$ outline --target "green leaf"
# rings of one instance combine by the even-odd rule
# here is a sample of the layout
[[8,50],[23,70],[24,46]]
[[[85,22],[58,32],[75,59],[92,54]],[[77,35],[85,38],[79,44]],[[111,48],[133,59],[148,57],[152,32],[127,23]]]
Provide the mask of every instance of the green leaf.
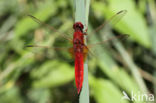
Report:
[[45,103],[49,101],[50,97],[50,90],[48,89],[32,89],[28,92],[28,96],[29,98],[30,99],[36,103]]
[[[24,18],[19,21],[16,25],[15,30],[16,37],[18,37],[18,38],[32,30],[38,27],[40,25],[38,24],[29,17],[27,16],[24,17]],[[57,11],[55,3],[48,1],[42,5],[38,11],[34,14],[31,14],[36,17],[42,21],[44,22],[45,21],[51,17],[49,16],[53,16]]]
[[21,100],[22,96],[21,98],[19,90],[17,87],[13,87],[11,88],[7,91],[4,93],[0,94],[1,95],[0,98],[0,102],[3,103],[22,103],[22,98]]
[[116,87],[115,84],[114,84],[108,80],[98,79],[91,77],[90,77],[89,81],[92,81],[90,82],[91,86],[90,84],[92,90],[93,96],[94,94],[95,99],[97,102],[98,103],[128,103],[128,101],[124,100],[122,100],[122,92],[120,92],[119,88]]
[[127,34],[129,34],[131,39],[135,40],[137,42],[146,47],[151,47],[151,45],[150,38],[149,38],[147,26],[145,22],[145,18],[143,16],[140,11],[135,10],[135,6],[133,2],[130,0],[109,0],[109,6],[106,6],[104,3],[100,2],[96,2],[93,4],[93,8],[95,12],[98,16],[100,14],[102,15],[108,19],[116,13],[122,10],[126,10],[128,11],[126,15],[120,20],[114,28],[122,33]]
[[36,79],[38,79],[33,82],[33,87],[38,88],[54,87],[62,85],[69,82],[74,79],[74,68],[65,63],[61,63],[61,64],[60,66],[60,61],[59,61],[51,60],[53,61],[48,61],[40,67],[32,71],[31,76],[32,78]]

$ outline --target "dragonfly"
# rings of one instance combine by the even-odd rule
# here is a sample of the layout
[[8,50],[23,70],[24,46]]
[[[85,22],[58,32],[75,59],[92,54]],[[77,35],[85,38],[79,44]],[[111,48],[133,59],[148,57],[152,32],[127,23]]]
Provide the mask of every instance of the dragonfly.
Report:
[[[87,57],[88,53],[90,53],[92,54],[90,50],[90,46],[91,48],[92,46],[97,44],[101,44],[105,43],[105,41],[98,43],[97,43],[90,45],[86,45],[85,42],[84,36],[86,35],[87,37],[88,33],[87,35],[87,28],[86,30],[82,30],[84,29],[84,25],[80,22],[75,22],[73,25],[73,31],[74,29],[73,38],[69,38],[66,34],[61,34],[61,36],[71,42],[72,42],[72,47],[68,48],[69,53],[71,54],[74,60],[75,66],[75,81],[78,95],[79,94],[80,94],[83,84],[84,74],[84,63]],[[123,11],[120,11],[113,16],[107,21],[94,30],[94,32],[93,33],[98,31],[104,27],[105,25],[110,24],[114,25],[116,23],[124,16],[127,11],[125,10],[121,10]],[[54,31],[55,32],[61,33],[53,27],[46,24],[42,22],[38,19],[35,17],[31,15],[27,15],[30,17],[35,21],[41,25],[45,26],[50,29]],[[51,47],[36,45],[27,45],[27,47],[38,47],[45,48],[49,48]],[[118,37],[118,38],[122,37],[121,38],[125,37],[124,35]],[[108,41],[114,39],[112,38],[111,38],[106,41]],[[90,35],[92,34],[88,34]]]

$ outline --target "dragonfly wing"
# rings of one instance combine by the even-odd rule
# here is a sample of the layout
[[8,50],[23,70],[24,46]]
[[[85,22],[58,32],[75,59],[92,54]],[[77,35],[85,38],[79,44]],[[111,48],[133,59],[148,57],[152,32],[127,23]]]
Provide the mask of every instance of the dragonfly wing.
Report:
[[73,58],[71,58],[71,54],[70,56],[68,49],[69,51],[69,47],[52,47],[41,45],[28,45],[24,47],[28,48],[26,49],[29,51],[33,53],[35,57],[37,56],[38,57],[52,59],[58,58],[63,60],[71,62],[72,60],[73,62]]
[[109,37],[111,38],[105,40],[101,42],[98,42],[97,37],[96,40],[97,42],[92,44],[88,44],[87,48],[88,46],[88,49],[90,56],[93,56],[97,58],[97,56],[99,56],[103,53],[101,52],[100,51],[100,50],[110,46],[109,43],[113,41],[114,40],[118,39],[121,40],[119,41],[124,40],[126,39],[130,36],[126,34],[122,35],[116,36]]
[[50,30],[51,30],[58,33],[59,34],[61,34],[59,35],[66,39],[72,42],[72,38],[71,38],[67,35],[63,33],[62,33],[53,27],[47,24],[46,24],[35,17],[31,15],[27,15],[34,20],[36,22],[42,26],[43,26],[49,29]]
[[84,46],[83,49],[83,61],[85,61],[88,55],[89,50],[87,46]]
[[107,21],[100,26],[95,29],[95,33],[96,32],[103,28],[104,27],[116,26],[114,25],[119,22],[124,15],[125,15],[127,11],[125,10],[121,10],[123,11],[120,11],[113,16]]
[[98,32],[103,29],[105,29],[115,26],[115,23],[116,25],[127,12],[126,10],[122,10],[120,11],[114,15],[109,19],[105,22],[99,26],[90,33],[89,34],[88,36],[90,37],[90,35],[96,34]]
[[102,46],[102,45],[106,44],[106,43],[116,39],[124,40],[125,39],[130,36],[127,34],[122,35],[114,36],[108,39],[101,42],[98,42],[93,44],[89,44],[88,47],[90,48],[98,46]]
[[73,59],[75,59],[74,50],[74,48],[72,47],[68,49],[68,50],[71,55]]
[[[100,55],[99,51],[101,50],[98,48],[103,47],[105,46],[103,45],[110,43],[108,42],[116,39],[114,38],[119,38],[121,40],[127,37],[127,35],[121,35],[114,37],[112,37],[108,34],[110,34],[110,31],[108,31],[109,28],[113,26],[115,26],[115,24],[119,22],[124,15],[125,15],[127,11],[125,10],[121,10],[123,11],[120,11],[113,16],[108,20],[94,30],[90,33],[88,33],[88,37],[87,38],[88,42],[92,43],[88,45],[89,51],[93,53],[90,53],[91,56],[95,56]],[[92,35],[94,34],[102,34],[100,35]]]

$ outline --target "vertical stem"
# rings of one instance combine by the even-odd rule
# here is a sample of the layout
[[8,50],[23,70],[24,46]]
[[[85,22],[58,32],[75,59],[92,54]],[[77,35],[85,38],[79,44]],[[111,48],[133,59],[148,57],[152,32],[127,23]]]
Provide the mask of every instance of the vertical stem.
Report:
[[[140,88],[140,90],[144,93],[148,93],[148,90],[143,80],[143,79],[140,74],[138,68],[133,62],[131,58],[124,48],[122,46],[120,42],[116,39],[115,38],[113,42],[115,46],[123,58],[123,59],[129,68],[132,73],[133,76],[137,83]],[[111,35],[112,37],[112,34]]]
[[[75,22],[79,21],[82,22],[84,26],[84,30],[87,28],[88,24],[88,20],[89,10],[90,0],[75,0],[76,11],[75,12]],[[82,89],[80,94],[79,103],[89,103],[89,92],[88,77],[88,68],[87,59],[86,62],[84,64],[84,77]],[[85,38],[86,40],[86,37]]]

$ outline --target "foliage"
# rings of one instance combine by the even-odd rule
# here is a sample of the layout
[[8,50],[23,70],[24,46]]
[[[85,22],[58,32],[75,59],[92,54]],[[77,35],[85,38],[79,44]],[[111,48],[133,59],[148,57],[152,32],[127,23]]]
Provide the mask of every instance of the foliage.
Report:
[[[18,0],[0,0],[0,75],[0,103],[69,103],[77,101],[76,87],[74,81],[74,61],[72,61],[71,57],[68,53],[68,48],[72,45],[69,41],[64,39],[61,35],[65,33],[70,37],[72,37],[72,25],[74,21],[74,4],[72,0]],[[89,73],[90,97],[90,103],[130,103],[130,101],[121,99],[123,96],[122,92],[125,91],[129,96],[133,90],[136,94],[139,91],[146,93],[148,92],[152,93],[156,93],[156,44],[156,38],[155,34],[156,30],[156,6],[154,0],[147,1],[145,0],[94,0],[91,1],[88,25],[88,35],[89,43],[93,44],[97,42],[103,41],[105,37],[111,38],[110,35],[118,35],[127,34],[130,36],[122,41],[119,37],[119,40],[114,39],[111,41],[106,42],[100,46],[96,46],[90,49],[94,51],[88,59]],[[94,29],[110,18],[121,10],[127,10],[127,12],[121,20],[116,23],[111,30],[108,26],[97,33],[92,34]],[[29,13],[42,21],[56,28],[59,32],[49,30],[43,25],[38,24],[31,19],[28,15]],[[53,49],[35,48],[26,48],[30,44],[36,44],[50,47]],[[55,49],[52,47],[63,47],[62,49]],[[144,103],[135,101],[135,103]]]

